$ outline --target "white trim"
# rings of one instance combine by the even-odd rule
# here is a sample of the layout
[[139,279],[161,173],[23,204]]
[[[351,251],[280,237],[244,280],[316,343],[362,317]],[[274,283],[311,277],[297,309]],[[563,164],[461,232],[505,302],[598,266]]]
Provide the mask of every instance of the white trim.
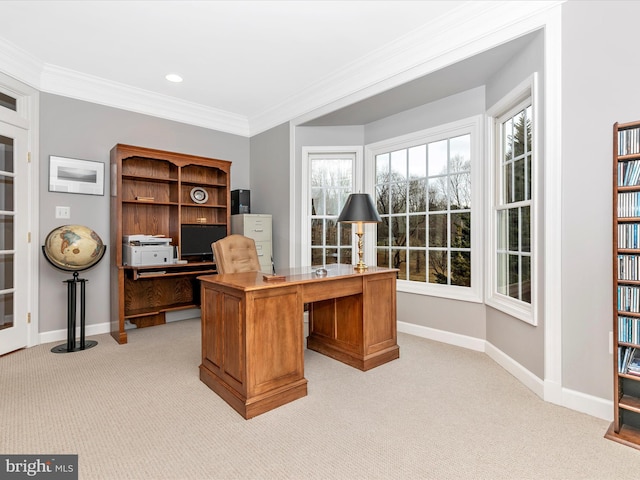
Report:
[[485,345],[486,341],[478,338],[418,325],[405,322],[397,321],[397,331],[401,333],[405,333],[423,338],[480,352],[485,352]]
[[556,403],[561,401],[562,389],[562,230],[562,123],[561,113],[562,97],[562,64],[561,60],[562,42],[562,29],[561,6],[550,11],[545,17],[545,73],[544,84],[545,106],[544,129],[545,137],[544,156],[545,160],[544,177],[544,217],[545,221],[544,240],[544,308],[545,400]]
[[542,380],[516,361],[487,341],[486,344],[485,350],[488,356],[493,359],[496,363],[506,370],[534,393],[542,399],[544,389]]
[[[67,328],[63,329],[55,330],[39,333],[39,343],[42,344],[62,341],[66,343],[67,337]],[[96,324],[88,324],[85,328],[85,338],[96,335],[110,333],[110,322],[103,322]],[[77,326],[74,338],[79,339],[80,335],[80,327]]]
[[251,134],[256,134],[299,116],[299,124],[385,91],[487,50],[511,39],[539,28],[541,22],[535,17],[562,4],[565,0],[555,1],[526,1],[510,2],[507,9],[503,2],[487,1],[467,1],[446,15],[428,23],[380,49],[334,72],[302,91],[293,94],[280,104],[262,113],[250,118]]
[[289,122],[289,139],[290,137],[289,152],[290,157],[289,162],[289,220],[290,224],[289,233],[289,267],[300,266],[300,242],[299,237],[301,216],[297,210],[301,208],[300,202],[298,200],[302,197],[299,191],[302,177],[297,174],[299,170],[296,159],[296,126],[293,122]]
[[[201,312],[199,308],[188,309],[171,312],[167,312],[166,323],[174,322],[192,319],[200,319]],[[38,341],[42,344],[56,342],[62,342],[66,343],[68,330],[66,328],[39,333]],[[87,324],[85,328],[85,340],[92,336],[104,334],[109,334],[111,330],[110,322],[102,322],[97,324]],[[76,324],[75,338],[78,343],[80,336],[80,326]],[[112,339],[107,340],[112,342]]]
[[44,63],[41,60],[10,42],[0,37],[0,71],[5,73],[32,87],[36,88],[40,88],[40,77]]
[[[38,244],[39,230],[39,93],[36,89],[9,76],[0,73],[0,89],[17,99],[17,112],[13,112],[2,109],[0,121],[14,125],[26,131],[26,151],[18,154],[18,160],[26,162],[26,154],[30,152],[31,162],[26,164],[25,197],[26,206],[24,216],[20,221],[25,226],[24,231],[30,233],[31,242],[26,244],[27,276],[28,281],[25,294],[26,304],[26,312],[30,313],[31,322],[26,325],[26,346],[30,347],[39,344],[38,332],[39,328],[39,262],[40,248]],[[0,60],[3,54],[0,48]]]
[[40,156],[39,141],[40,135],[39,92],[33,89],[29,95],[25,109],[28,113],[29,121],[28,142],[31,160],[28,171],[29,179],[27,206],[29,228],[31,236],[31,243],[29,249],[29,261],[28,265],[30,282],[28,286],[28,307],[31,314],[31,322],[28,326],[28,347],[35,346],[38,341],[40,311],[39,298],[39,256],[41,252],[39,242],[40,211],[39,207],[40,181]]
[[[537,73],[533,73],[487,110],[486,115],[487,172],[485,177],[486,191],[486,214],[487,222],[485,248],[486,265],[485,272],[485,303],[488,305],[534,326],[538,324],[538,310],[539,263],[543,261],[539,255],[540,250],[538,235],[541,217],[539,211],[544,191],[539,173],[541,156],[539,150],[540,143],[538,115]],[[500,169],[496,144],[501,141],[498,124],[502,121],[497,117],[508,116],[511,111],[523,108],[522,103],[529,98],[531,99],[532,113],[532,169],[531,234],[531,305],[526,303],[500,294],[496,291],[496,263],[497,248],[496,227],[496,205],[500,202],[498,198],[500,187],[497,183],[497,177]]]
[[[613,410],[614,412],[613,401],[585,394],[574,390],[563,388],[561,405],[567,408],[587,414],[608,421],[613,421]],[[545,391],[547,390],[545,385]]]
[[[470,150],[471,160],[471,187],[472,191],[471,206],[471,287],[463,287],[414,282],[406,280],[397,280],[397,290],[403,292],[435,296],[479,303],[482,302],[482,288],[483,218],[483,143],[482,114],[466,118],[420,131],[365,145],[365,191],[373,194],[375,181],[375,159],[376,155],[431,142],[466,134],[470,134],[471,140]],[[367,262],[375,262],[375,251],[376,245],[373,228],[371,235],[365,235],[365,240],[368,236],[370,241],[366,244],[365,252],[370,251],[372,256]]]
[[174,97],[159,94],[61,67],[45,64],[42,74],[41,91],[46,92],[117,108],[220,131],[249,137],[249,126],[246,117],[219,109],[178,99]]

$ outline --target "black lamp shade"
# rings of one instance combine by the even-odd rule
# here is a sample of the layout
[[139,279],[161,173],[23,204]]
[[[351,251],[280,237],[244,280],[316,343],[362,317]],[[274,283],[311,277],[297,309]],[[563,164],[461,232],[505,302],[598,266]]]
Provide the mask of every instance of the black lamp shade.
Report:
[[338,218],[338,222],[356,223],[354,222],[372,223],[381,222],[381,218],[378,213],[369,194],[363,193],[357,193],[349,196]]

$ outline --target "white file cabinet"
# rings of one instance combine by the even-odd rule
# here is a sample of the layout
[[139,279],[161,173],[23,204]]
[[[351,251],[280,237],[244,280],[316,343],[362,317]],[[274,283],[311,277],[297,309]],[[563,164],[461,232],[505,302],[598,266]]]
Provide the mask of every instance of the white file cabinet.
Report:
[[255,241],[262,272],[272,273],[272,215],[268,214],[237,214],[231,216],[231,232],[235,234],[240,234],[253,239]]

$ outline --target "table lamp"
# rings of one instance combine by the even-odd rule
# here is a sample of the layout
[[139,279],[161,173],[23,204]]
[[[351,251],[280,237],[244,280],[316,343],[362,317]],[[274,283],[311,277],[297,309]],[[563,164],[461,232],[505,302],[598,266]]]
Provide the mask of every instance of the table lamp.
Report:
[[376,223],[381,222],[381,218],[378,213],[369,194],[358,193],[356,194],[350,194],[338,218],[338,222],[345,223],[353,223],[357,224],[356,234],[358,237],[358,250],[359,262],[354,268],[356,271],[361,272],[367,270],[367,266],[363,260],[363,244],[362,237],[364,233],[363,226],[364,223]]

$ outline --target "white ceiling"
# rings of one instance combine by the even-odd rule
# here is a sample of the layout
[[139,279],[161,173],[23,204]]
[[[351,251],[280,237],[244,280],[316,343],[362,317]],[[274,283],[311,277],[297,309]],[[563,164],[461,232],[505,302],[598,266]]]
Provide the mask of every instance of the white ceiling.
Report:
[[[293,98],[323,97],[324,105],[332,100],[329,86],[333,79],[340,80],[345,72],[389,58],[412,35],[461,17],[463,11],[475,12],[485,3],[492,4],[510,2],[424,1],[329,1],[4,1],[0,2],[0,71],[3,63],[2,50],[24,58],[39,75],[31,83],[42,91],[86,98],[100,89],[104,103],[119,106],[116,100],[110,103],[108,91],[126,92],[140,104],[139,112],[148,113],[143,104],[161,101],[175,110],[193,109],[200,116],[219,116],[242,131],[241,125],[261,124],[245,131],[253,133],[275,125],[269,125],[297,112],[291,105]],[[166,73],[179,73],[185,80],[175,85],[165,80]],[[287,108],[286,117],[276,113]]]

